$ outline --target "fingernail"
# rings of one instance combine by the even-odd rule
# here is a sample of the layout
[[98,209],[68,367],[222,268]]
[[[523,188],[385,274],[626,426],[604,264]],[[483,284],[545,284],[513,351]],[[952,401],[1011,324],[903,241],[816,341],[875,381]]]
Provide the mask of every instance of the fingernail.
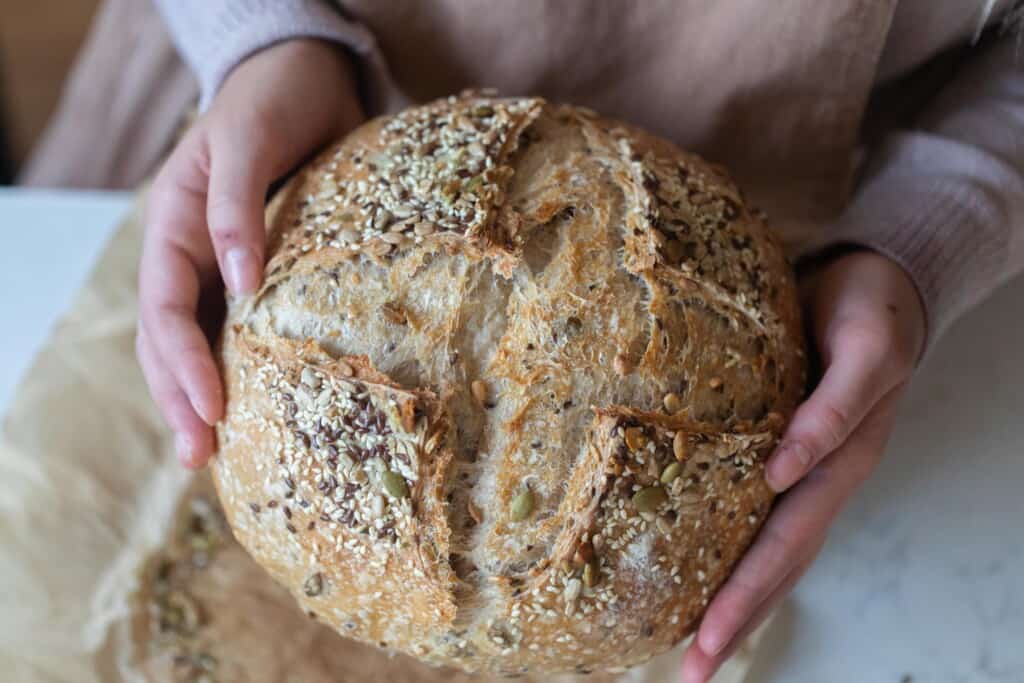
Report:
[[787,442],[782,445],[773,457],[767,469],[765,477],[768,484],[776,493],[781,493],[791,487],[806,471],[811,462],[811,454],[800,442]]
[[217,415],[214,411],[215,407],[206,405],[200,400],[194,400],[190,398],[190,402],[197,415],[207,424],[212,427],[216,425],[217,421]]
[[709,656],[717,655],[727,644],[728,638],[722,633],[711,631],[712,632],[701,631],[698,635],[698,643],[702,651]]
[[250,294],[255,291],[258,281],[257,265],[254,253],[250,249],[243,247],[232,247],[225,255],[224,271],[223,275],[229,290],[234,294],[239,295]]
[[189,439],[183,434],[175,434],[175,453],[180,463],[187,468],[192,468],[193,454],[191,443]]

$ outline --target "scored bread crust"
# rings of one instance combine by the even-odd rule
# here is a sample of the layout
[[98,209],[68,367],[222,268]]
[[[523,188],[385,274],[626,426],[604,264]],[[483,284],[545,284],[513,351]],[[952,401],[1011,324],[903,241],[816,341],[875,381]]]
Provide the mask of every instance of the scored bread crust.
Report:
[[302,168],[268,209],[269,257],[264,285],[254,298],[231,301],[220,349],[228,400],[213,472],[226,515],[239,542],[318,619],[351,637],[438,664],[506,674],[620,669],[645,661],[691,633],[712,596],[753,538],[770,509],[772,493],[763,480],[763,464],[803,391],[804,354],[794,277],[778,245],[723,171],[644,132],[581,109],[532,99],[499,99],[471,93],[373,120]]

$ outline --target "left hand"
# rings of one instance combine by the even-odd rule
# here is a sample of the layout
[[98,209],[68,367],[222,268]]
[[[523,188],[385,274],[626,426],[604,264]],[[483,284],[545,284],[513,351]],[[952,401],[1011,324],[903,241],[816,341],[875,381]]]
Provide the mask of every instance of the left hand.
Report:
[[919,357],[925,338],[925,315],[916,288],[902,268],[889,259],[872,251],[855,251],[841,256],[820,269],[809,295],[809,322],[824,373],[813,394],[797,409],[777,449],[766,465],[766,481],[778,492],[785,491],[755,541],[710,604],[683,661],[683,682],[705,683],[751,631],[779,604],[814,560],[826,538],[828,528],[852,493],[864,482],[880,460],[892,428],[895,410]]

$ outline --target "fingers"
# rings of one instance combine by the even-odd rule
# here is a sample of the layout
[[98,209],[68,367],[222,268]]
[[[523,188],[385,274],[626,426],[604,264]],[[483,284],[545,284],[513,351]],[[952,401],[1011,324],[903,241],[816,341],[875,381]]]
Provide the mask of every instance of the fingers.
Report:
[[[709,658],[721,655],[730,643],[748,622],[766,598],[778,589],[790,574],[795,564],[810,554],[811,549],[821,545],[829,519],[817,514],[801,519],[779,506],[726,583],[714,598],[703,619],[695,642]],[[806,500],[797,509],[813,510]]]
[[884,395],[905,378],[893,369],[888,357],[887,333],[851,323],[838,326],[830,341],[827,356],[830,363],[819,385],[793,416],[779,447],[767,463],[765,475],[767,483],[778,493],[786,490],[803,477],[824,458],[842,445],[867,414]]
[[195,469],[204,466],[214,449],[213,429],[197,415],[187,397],[156,353],[144,330],[140,327],[136,339],[136,350],[149,390],[166,421],[175,432],[175,448],[177,457],[184,466]]
[[240,122],[236,126],[229,122],[211,133],[211,163],[206,215],[221,274],[229,291],[236,295],[252,294],[259,287],[263,274],[265,241],[264,200],[274,174],[273,153],[268,138],[267,127],[250,122]]
[[785,593],[786,582],[801,562],[816,555],[833,519],[852,492],[863,482],[880,458],[890,430],[896,401],[900,392],[897,388],[880,401],[846,443],[817,467],[812,474],[791,490],[778,504],[756,540],[712,602],[703,619],[695,643],[708,659],[716,662],[770,596]]
[[820,544],[810,555],[794,567],[780,584],[758,607],[742,629],[732,638],[727,646],[718,653],[713,655],[708,654],[695,642],[688,647],[683,659],[682,674],[682,683],[703,683],[711,678],[718,669],[750,635],[754,630],[758,628],[778,605],[791,591],[810,566],[820,549]]
[[193,136],[186,139],[171,158],[154,184],[147,213],[147,230],[140,267],[139,293],[141,326],[152,352],[151,362],[159,365],[189,401],[194,412],[211,426],[223,413],[223,394],[217,370],[207,341],[195,320],[202,276],[214,270],[215,263],[204,219],[205,181],[201,168],[201,140]]

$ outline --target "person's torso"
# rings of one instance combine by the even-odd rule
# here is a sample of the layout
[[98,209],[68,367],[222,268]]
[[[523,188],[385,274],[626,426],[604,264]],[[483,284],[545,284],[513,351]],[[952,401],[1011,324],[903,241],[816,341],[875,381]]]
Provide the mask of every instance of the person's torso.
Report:
[[643,2],[566,0],[532,0],[510,3],[487,0],[391,0],[340,0],[345,13],[367,25],[378,40],[398,87],[410,98],[419,102],[472,87],[493,87],[508,95],[539,95],[552,100],[580,104],[646,128],[727,167],[755,203],[766,208],[789,241],[800,240],[806,230],[829,220],[845,203],[856,163],[859,130],[867,98],[880,75],[892,76],[915,67],[973,29],[985,3],[959,0],[782,0],[767,3],[762,0],[647,0]]

